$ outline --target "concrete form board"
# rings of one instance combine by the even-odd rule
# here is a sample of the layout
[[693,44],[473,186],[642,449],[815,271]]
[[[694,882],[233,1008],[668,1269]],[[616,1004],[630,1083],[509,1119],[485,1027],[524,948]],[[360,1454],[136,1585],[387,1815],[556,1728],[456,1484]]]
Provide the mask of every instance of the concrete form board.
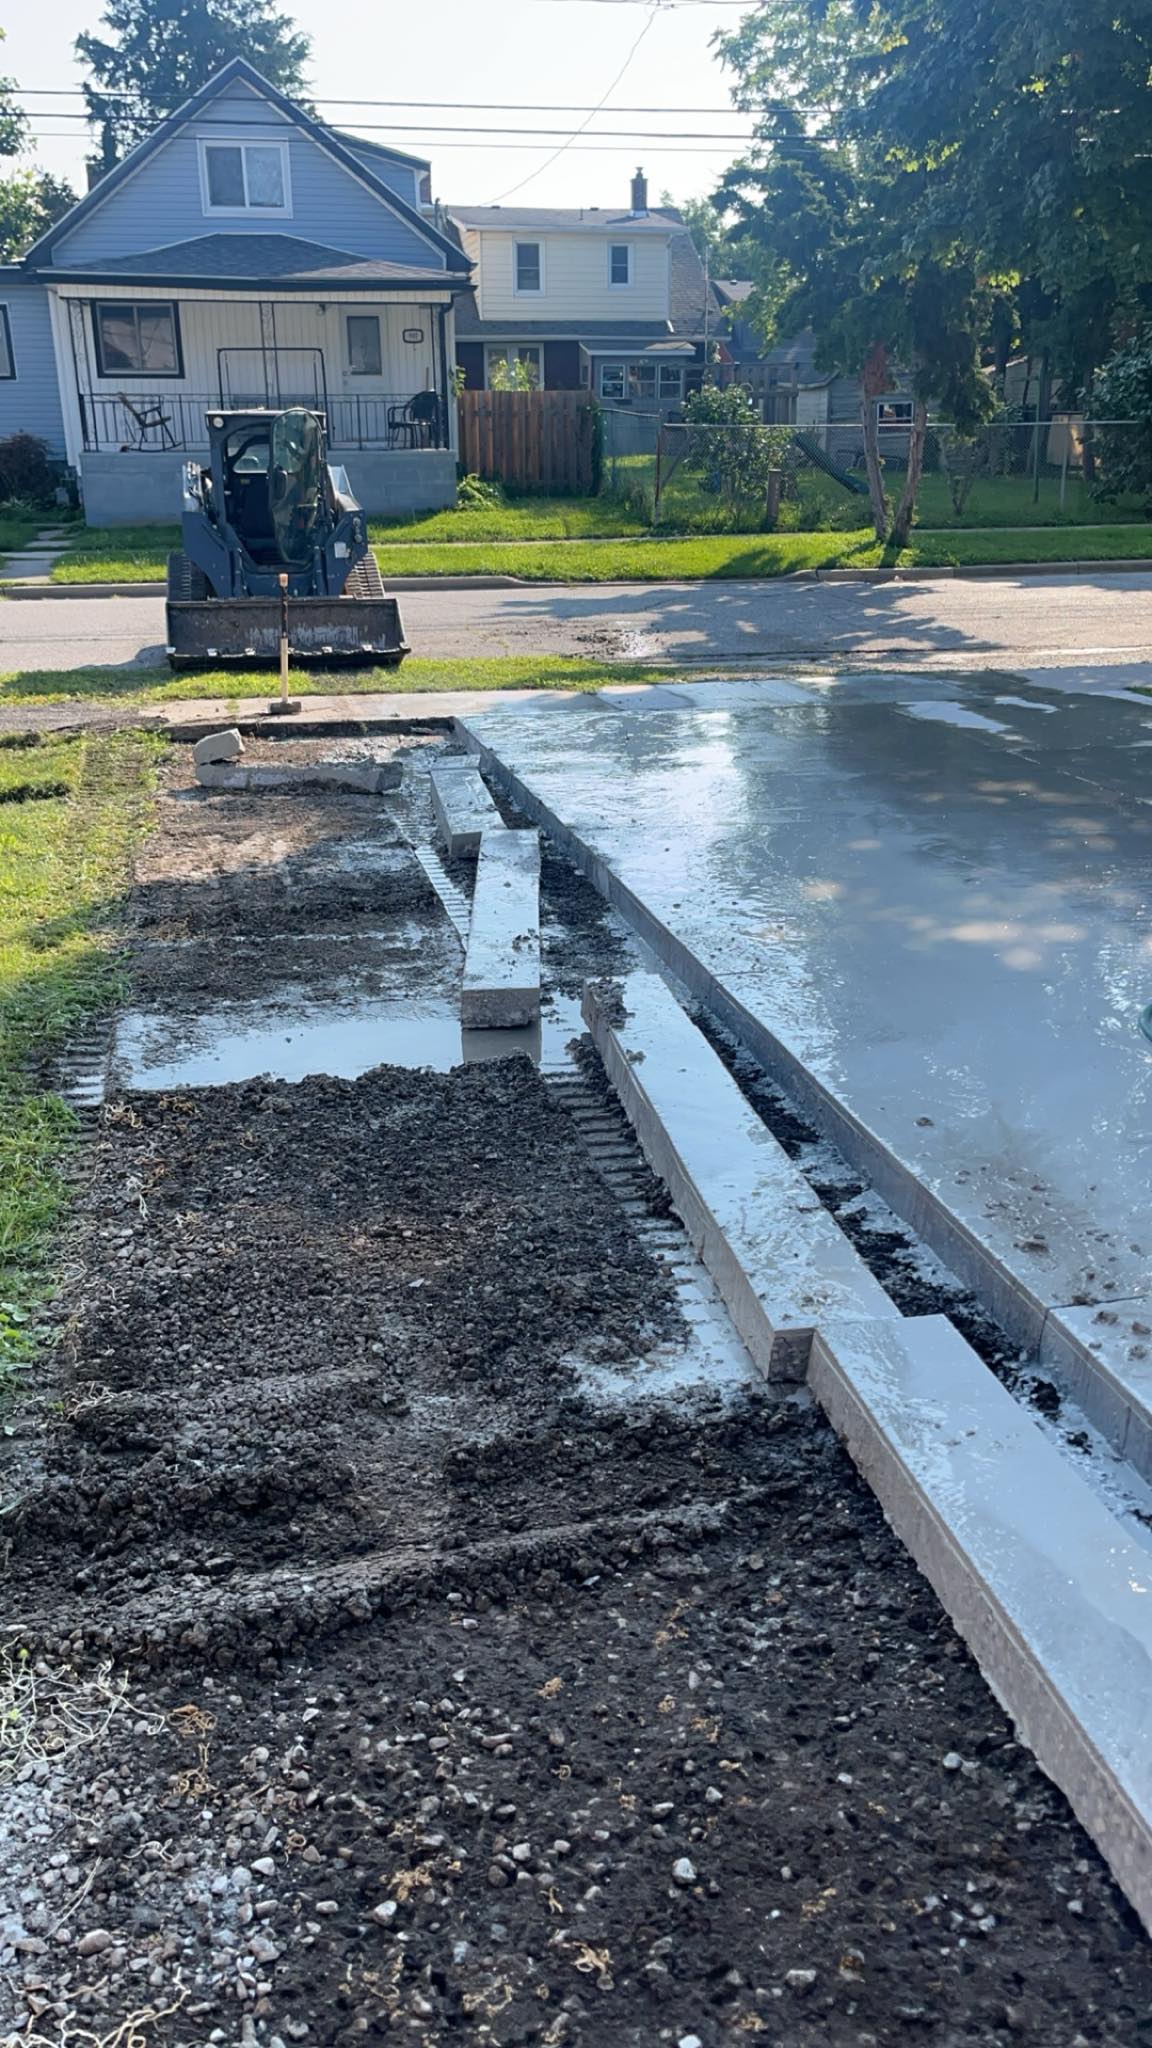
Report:
[[1040,1359],[1092,1419],[1113,1446],[1144,1477],[1152,1481],[1152,1299],[1136,1299],[1050,1309],[1041,1336]]
[[501,824],[499,814],[482,780],[474,761],[462,759],[435,763],[430,772],[433,806],[437,832],[449,858],[477,857],[482,833]]
[[614,1023],[617,991],[589,988],[584,1011],[607,1070],[653,1169],[666,1181],[680,1215],[756,1363],[770,1379],[802,1380],[815,1326],[827,1316],[895,1317],[898,1311],[778,1143],[747,1103],[719,1059],[658,976],[636,973],[622,985],[626,1020]]
[[881,1323],[823,1323],[813,1344],[809,1383],[897,1533],[934,1589],[1026,1743],[1065,1795],[1143,1920],[1152,1930],[1152,1750],[1146,1705],[1152,1693],[1152,1614],[1147,1553],[1129,1541],[1115,1517],[942,1316]]
[[509,830],[502,826],[482,833],[461,993],[461,1019],[464,1029],[521,1028],[538,1023],[540,1012],[539,836],[535,830]]

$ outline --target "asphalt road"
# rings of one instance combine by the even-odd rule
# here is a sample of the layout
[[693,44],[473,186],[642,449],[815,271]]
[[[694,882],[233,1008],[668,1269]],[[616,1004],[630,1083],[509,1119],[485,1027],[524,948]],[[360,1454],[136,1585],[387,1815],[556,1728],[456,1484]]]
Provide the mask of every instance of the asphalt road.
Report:
[[[720,582],[657,586],[632,584],[486,590],[408,591],[401,598],[406,631],[416,653],[443,658],[557,653],[704,663],[826,661],[839,666],[895,660],[906,666],[966,669],[1141,663],[1152,655],[1152,575],[1035,577],[1002,581],[918,581],[905,584],[791,584]],[[0,668],[11,671],[162,662],[164,658],[163,606],[160,597],[0,603]]]

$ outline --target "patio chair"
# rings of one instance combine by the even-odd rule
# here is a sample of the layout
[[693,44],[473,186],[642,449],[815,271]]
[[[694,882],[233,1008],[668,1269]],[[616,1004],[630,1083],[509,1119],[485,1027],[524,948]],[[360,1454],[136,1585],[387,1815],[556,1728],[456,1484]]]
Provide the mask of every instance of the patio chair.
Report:
[[[122,392],[116,396],[135,427],[135,438],[122,444],[119,452],[140,451],[151,445],[166,449],[179,446],[171,426],[171,415],[167,414],[159,402],[152,404],[138,404]],[[149,436],[158,433],[159,442],[150,442]]]
[[389,404],[387,418],[388,438],[394,444],[412,448],[442,444],[445,438],[443,431],[443,411],[441,399],[435,391],[426,390],[417,393],[401,404]]

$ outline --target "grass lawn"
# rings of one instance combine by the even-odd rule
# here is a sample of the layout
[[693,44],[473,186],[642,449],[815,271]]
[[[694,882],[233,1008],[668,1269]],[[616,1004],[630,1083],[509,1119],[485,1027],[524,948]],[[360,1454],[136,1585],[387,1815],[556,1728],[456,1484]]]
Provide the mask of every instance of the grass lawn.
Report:
[[30,541],[44,528],[54,523],[47,515],[43,518],[16,518],[0,514],[0,555],[7,551],[24,547]]
[[[50,1288],[49,1254],[66,1199],[64,1167],[77,1122],[65,1103],[41,1086],[36,1067],[89,1015],[110,1003],[119,987],[112,937],[118,906],[129,879],[133,851],[149,820],[159,740],[123,732],[28,747],[0,743],[0,1384],[30,1363],[40,1336],[38,1318]],[[64,786],[68,792],[6,801],[20,779]]]
[[528,581],[599,582],[769,577],[819,568],[887,566],[941,566],[1092,559],[1152,559],[1152,526],[1119,526],[1088,529],[1051,529],[1026,533],[1011,529],[987,529],[982,532],[916,533],[911,547],[897,555],[878,546],[870,531],[714,536],[623,541],[616,545],[561,543],[520,547],[494,545],[447,549],[429,547],[377,549],[383,579],[416,573],[477,575],[506,574]]
[[[611,684],[663,681],[674,671],[666,664],[606,663],[579,656],[544,656],[437,660],[410,656],[399,669],[325,673],[313,670],[291,673],[292,693],[298,695],[437,692],[509,689],[593,690]],[[201,698],[235,702],[252,697],[266,703],[276,689],[276,677],[269,671],[207,670],[173,674],[165,667],[81,668],[69,671],[23,671],[0,675],[0,707],[98,699],[116,703],[180,702]]]

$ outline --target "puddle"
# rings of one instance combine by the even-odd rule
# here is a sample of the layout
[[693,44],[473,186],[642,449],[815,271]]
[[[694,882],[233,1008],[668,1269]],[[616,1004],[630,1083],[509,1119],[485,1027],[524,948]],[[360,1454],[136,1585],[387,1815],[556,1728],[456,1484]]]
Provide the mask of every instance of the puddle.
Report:
[[1010,737],[1016,737],[1009,726],[953,702],[942,701],[938,702],[925,701],[901,705],[899,709],[906,715],[928,721],[945,723],[962,728],[989,732]]
[[159,1092],[230,1084],[263,1076],[290,1082],[321,1074],[352,1079],[383,1063],[445,1072],[462,1064],[525,1055],[538,1065],[559,1060],[568,1041],[582,1029],[578,1003],[560,1003],[545,1011],[542,1023],[527,1029],[463,1030],[455,1000],[397,1001],[360,999],[349,1002],[292,1002],[271,1015],[267,1003],[224,1002],[194,1016],[158,1010],[130,1009],[121,1015],[116,1028],[111,1068],[114,1087]]

